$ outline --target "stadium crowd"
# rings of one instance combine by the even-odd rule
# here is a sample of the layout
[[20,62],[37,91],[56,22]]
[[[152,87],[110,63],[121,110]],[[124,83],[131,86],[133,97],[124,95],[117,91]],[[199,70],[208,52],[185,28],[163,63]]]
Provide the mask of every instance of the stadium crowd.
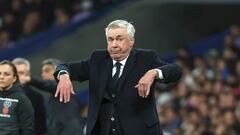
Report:
[[70,0],[72,1],[64,0],[1,0],[0,3],[0,47],[7,47],[13,45],[17,41],[23,40],[36,34],[42,31],[49,29],[53,27],[60,27],[72,22],[78,21],[83,19],[87,17],[92,12],[101,10],[109,5],[121,2],[120,0]]
[[[171,84],[167,85],[158,84],[156,88],[156,99],[159,116],[160,121],[166,135],[236,135],[240,134],[240,61],[240,30],[239,26],[232,26],[230,29],[230,33],[223,38],[223,48],[212,48],[207,53],[200,56],[195,56],[189,51],[187,47],[182,47],[178,49],[178,55],[175,61],[175,63],[181,66],[183,70],[182,78],[178,84]],[[0,0],[0,47],[8,47],[16,41],[22,40],[42,31],[57,26],[61,27],[70,22],[79,20],[85,17],[90,13],[103,7],[121,0],[75,0],[71,1],[57,0]],[[85,111],[83,116],[86,116]]]
[[157,88],[157,106],[160,120],[166,133],[172,135],[236,135],[240,134],[240,89],[239,85],[240,79],[240,48],[239,44],[240,38],[238,26],[232,26],[230,29],[230,33],[224,37],[223,41],[224,47],[220,49],[214,48],[210,49],[207,53],[200,56],[195,56],[189,52],[187,47],[182,47],[178,49],[178,56],[175,61],[179,65],[183,68],[183,73],[181,81],[176,85],[165,86],[159,85]]

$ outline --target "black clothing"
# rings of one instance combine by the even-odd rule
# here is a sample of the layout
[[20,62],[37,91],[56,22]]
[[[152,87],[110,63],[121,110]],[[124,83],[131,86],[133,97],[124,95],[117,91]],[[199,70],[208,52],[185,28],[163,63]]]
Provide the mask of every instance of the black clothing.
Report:
[[[107,50],[102,50],[94,51],[88,59],[81,61],[72,63],[62,64],[58,66],[54,75],[56,79],[60,70],[65,70],[69,73],[71,80],[82,82],[82,81],[89,80],[89,101],[88,112],[87,131],[87,135],[99,135],[101,131],[103,135],[108,135],[109,129],[113,130],[111,122],[116,120],[118,128],[122,128],[119,132],[123,131],[123,135],[162,135],[162,133],[156,107],[154,92],[152,86],[150,92],[147,98],[143,98],[139,96],[138,91],[135,86],[143,75],[149,70],[157,68],[162,71],[163,79],[154,79],[157,81],[164,83],[177,82],[181,76],[181,70],[176,64],[168,64],[160,60],[156,54],[153,51],[144,49],[133,49],[131,52],[126,62],[121,77],[117,80],[117,85],[114,89],[116,94],[107,94],[109,88],[112,89],[109,85],[109,76],[112,72],[113,62]],[[112,119],[112,114],[115,116]]]
[[32,78],[32,79],[29,84],[30,85],[35,87],[46,92],[48,92],[51,94],[50,97],[48,104],[47,119],[48,135],[82,135],[83,133],[83,125],[84,127],[83,119],[80,115],[80,109],[77,102],[73,96],[73,98],[70,102],[66,103],[60,102],[59,99],[54,97],[55,92],[57,87],[57,85],[56,81],[52,81],[48,80],[48,81],[36,78]]
[[46,109],[44,99],[42,95],[38,92],[34,90],[33,89],[33,88],[27,85],[24,85],[23,88],[24,92],[30,100],[33,106],[35,114],[35,122],[34,120],[35,134],[38,135],[42,135],[47,133],[46,118]]
[[0,91],[0,111],[1,109],[0,116],[0,135],[34,135],[34,111],[31,102],[28,98],[23,92],[20,86],[18,85],[14,85],[13,87],[6,91]]

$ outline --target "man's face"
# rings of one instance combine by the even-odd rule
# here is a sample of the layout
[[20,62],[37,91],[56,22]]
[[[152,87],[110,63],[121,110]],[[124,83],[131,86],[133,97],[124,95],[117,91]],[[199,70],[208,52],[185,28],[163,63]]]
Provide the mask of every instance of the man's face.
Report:
[[109,29],[108,32],[107,38],[108,48],[107,48],[110,55],[113,60],[120,61],[124,59],[129,55],[134,43],[134,38],[130,37],[128,34],[126,29],[124,28],[116,28],[114,29]]
[[27,65],[23,64],[15,64],[15,65],[17,69],[18,74],[20,83],[23,84],[24,84],[29,80],[30,72],[27,67]]
[[54,80],[54,78],[53,74],[55,70],[55,66],[51,64],[45,64],[44,66],[43,64],[42,70],[42,74],[41,75],[43,80]]

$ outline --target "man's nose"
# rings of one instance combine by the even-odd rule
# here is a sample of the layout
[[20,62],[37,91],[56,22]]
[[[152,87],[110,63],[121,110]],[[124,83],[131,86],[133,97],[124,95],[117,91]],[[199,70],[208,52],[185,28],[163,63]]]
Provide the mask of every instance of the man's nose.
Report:
[[117,40],[113,40],[112,45],[113,46],[115,47],[118,46]]

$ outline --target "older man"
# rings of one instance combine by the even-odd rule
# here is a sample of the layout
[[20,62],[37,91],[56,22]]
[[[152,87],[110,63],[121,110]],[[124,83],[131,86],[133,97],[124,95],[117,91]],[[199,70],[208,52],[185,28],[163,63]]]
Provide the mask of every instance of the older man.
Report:
[[31,66],[29,61],[23,58],[16,58],[12,61],[15,66],[16,66],[18,75],[19,76],[19,80],[25,93],[30,100],[33,106],[35,114],[35,124],[34,122],[35,130],[35,134],[38,135],[42,135],[46,134],[47,130],[46,123],[46,112],[44,100],[43,96],[38,92],[36,91],[29,85],[26,83],[29,81],[29,77],[31,74]]
[[89,110],[87,128],[87,134],[90,135],[162,135],[156,108],[153,88],[155,80],[165,83],[177,81],[181,75],[181,69],[177,66],[173,64],[168,64],[159,60],[156,54],[152,50],[138,49],[133,49],[134,45],[134,36],[135,30],[132,24],[124,20],[115,20],[109,24],[105,30],[108,45],[106,50],[98,50],[93,52],[89,59],[74,63],[70,63],[59,65],[56,70],[55,76],[59,82],[55,96],[59,96],[61,101],[68,102],[70,99],[70,95],[74,93],[72,86],[71,80],[75,80],[81,82],[89,79]]

